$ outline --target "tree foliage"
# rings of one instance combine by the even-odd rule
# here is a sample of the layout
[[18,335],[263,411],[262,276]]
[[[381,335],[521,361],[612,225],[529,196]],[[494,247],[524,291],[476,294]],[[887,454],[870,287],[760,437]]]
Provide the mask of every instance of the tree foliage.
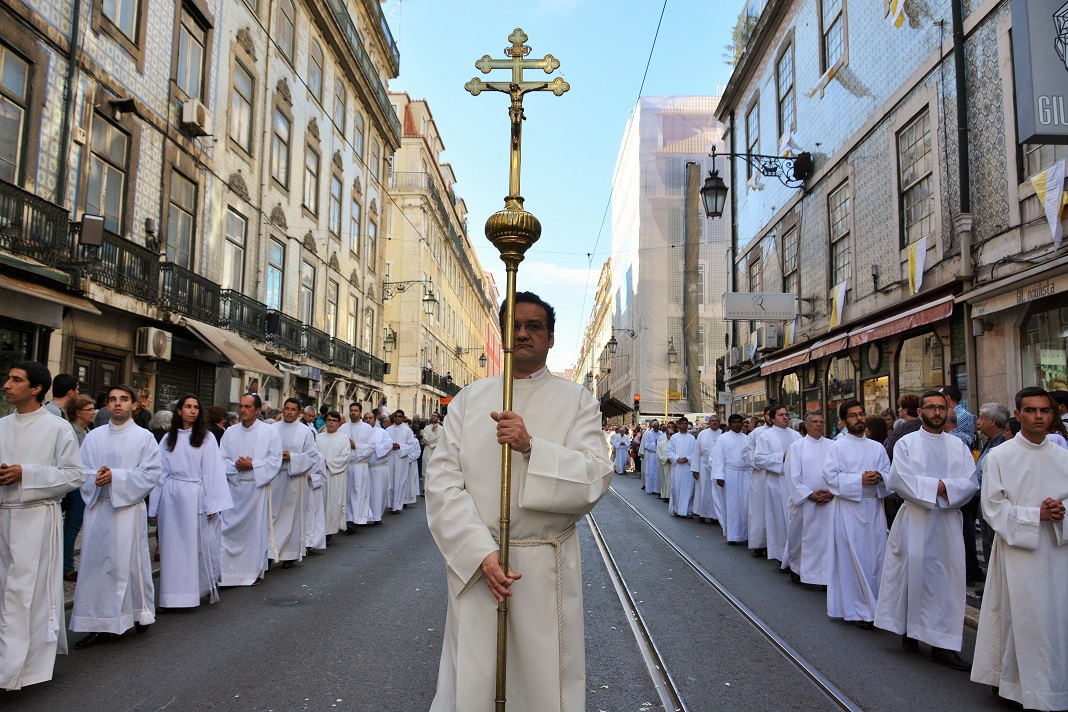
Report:
[[743,8],[738,17],[732,33],[732,42],[724,47],[725,51],[723,56],[726,64],[733,67],[737,64],[758,22],[760,16],[749,13],[747,8]]

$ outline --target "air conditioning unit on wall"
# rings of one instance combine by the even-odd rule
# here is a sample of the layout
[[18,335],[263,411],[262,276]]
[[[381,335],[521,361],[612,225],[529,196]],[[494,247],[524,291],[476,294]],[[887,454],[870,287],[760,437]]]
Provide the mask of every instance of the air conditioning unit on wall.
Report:
[[757,327],[757,347],[758,351],[771,351],[780,349],[782,347],[781,328],[778,324],[765,324]]
[[167,361],[171,360],[172,348],[172,334],[161,329],[152,327],[137,328],[135,344],[135,356],[157,360]]
[[202,136],[209,135],[210,131],[209,129],[211,122],[211,112],[198,99],[190,99],[182,103],[181,108],[181,125],[196,136]]

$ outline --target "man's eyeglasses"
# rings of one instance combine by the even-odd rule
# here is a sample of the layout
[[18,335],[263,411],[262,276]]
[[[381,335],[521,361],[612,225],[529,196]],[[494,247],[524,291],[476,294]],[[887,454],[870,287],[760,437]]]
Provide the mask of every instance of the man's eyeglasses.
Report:
[[521,329],[525,329],[530,334],[537,334],[543,331],[546,327],[545,323],[538,321],[530,321],[526,322],[515,322],[515,332],[518,333]]
[[927,412],[939,412],[943,413],[948,412],[949,408],[947,406],[927,405],[919,409]]

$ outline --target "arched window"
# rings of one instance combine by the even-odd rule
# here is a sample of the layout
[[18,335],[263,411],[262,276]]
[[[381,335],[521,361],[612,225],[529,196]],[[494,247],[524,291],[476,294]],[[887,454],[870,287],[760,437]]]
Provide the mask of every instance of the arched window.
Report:
[[373,178],[377,181],[379,177],[380,149],[377,139],[373,139],[371,143],[371,148],[369,164],[370,170]]
[[278,46],[286,58],[291,62],[295,52],[295,9],[291,0],[280,0],[278,13],[276,17],[275,34],[274,38]]
[[318,102],[322,104],[323,79],[324,57],[323,50],[316,40],[311,41],[308,77],[308,86],[310,91]]
[[354,133],[354,147],[357,155],[362,161],[364,153],[364,137],[365,125],[363,115],[357,110],[354,119],[355,130]]
[[345,133],[346,123],[347,92],[343,80],[339,77],[335,79],[333,114],[333,120],[339,131],[343,134]]

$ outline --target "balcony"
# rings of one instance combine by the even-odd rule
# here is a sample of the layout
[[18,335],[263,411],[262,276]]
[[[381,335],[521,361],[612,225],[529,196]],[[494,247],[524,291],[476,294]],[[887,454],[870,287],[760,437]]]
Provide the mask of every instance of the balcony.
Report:
[[158,253],[109,231],[104,231],[101,247],[79,245],[80,254],[86,265],[86,273],[96,282],[120,293],[136,297],[151,304],[158,303],[160,262]]
[[390,190],[427,190],[427,186],[429,181],[429,174],[425,172],[392,172],[390,176]]
[[400,55],[399,50],[393,37],[381,7],[381,0],[363,0],[364,5],[373,22],[377,22],[388,50],[387,55],[392,62],[391,68],[393,77],[399,74],[399,65]]
[[324,363],[330,363],[333,355],[332,346],[332,338],[329,334],[309,326],[303,326],[304,336],[304,351],[307,355]]
[[374,357],[360,349],[356,348],[354,352],[353,371],[358,374],[371,379],[373,372],[373,363]]
[[423,369],[422,374],[422,383],[426,385],[444,392],[450,396],[456,395],[462,388],[453,382],[451,376],[441,376],[435,372],[429,369]]
[[277,310],[267,309],[266,325],[267,341],[276,346],[298,353],[303,352],[302,334],[303,326],[300,321]]
[[170,262],[159,263],[160,285],[159,304],[162,309],[182,314],[209,324],[215,324],[219,313],[220,295],[219,285],[177,264]]
[[339,338],[332,339],[333,352],[332,363],[335,367],[348,371],[352,371],[354,367],[354,360],[355,348]]
[[8,252],[33,259],[48,266],[61,268],[69,264],[73,255],[71,236],[69,230],[69,215],[67,210],[5,181],[0,181],[0,248]]
[[235,290],[226,289],[220,291],[219,325],[230,330],[254,339],[263,340],[267,339],[267,306]]
[[374,380],[380,382],[384,380],[385,370],[386,365],[384,361],[373,356],[370,356],[370,377]]

